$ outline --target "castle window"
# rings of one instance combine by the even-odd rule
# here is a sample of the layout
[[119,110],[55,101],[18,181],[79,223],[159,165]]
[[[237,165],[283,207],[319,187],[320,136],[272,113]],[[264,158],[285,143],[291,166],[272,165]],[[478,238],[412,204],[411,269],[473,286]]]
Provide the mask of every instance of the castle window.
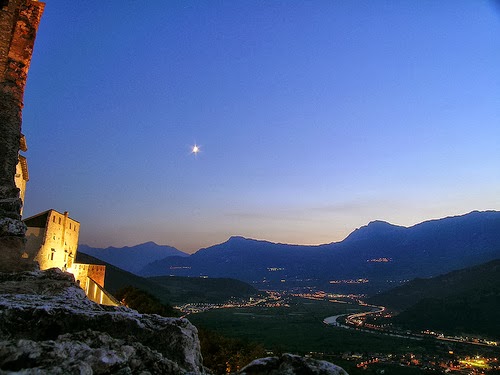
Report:
[[56,217],[54,216],[53,215],[52,220],[55,224],[56,219],[55,221]]
[[54,260],[54,256],[55,250],[54,248],[51,249],[50,260],[52,261]]
[[72,224],[70,222],[69,226],[70,230],[72,228]]
[[59,218],[59,224],[61,224],[61,218]]

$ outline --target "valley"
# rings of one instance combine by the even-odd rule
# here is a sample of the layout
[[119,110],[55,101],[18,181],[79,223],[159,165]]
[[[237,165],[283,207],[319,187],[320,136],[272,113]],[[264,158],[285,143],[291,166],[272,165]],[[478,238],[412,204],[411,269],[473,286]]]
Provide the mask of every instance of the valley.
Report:
[[[476,363],[481,358],[491,371],[498,370],[498,363],[495,359],[500,353],[498,343],[470,337],[447,337],[436,332],[416,333],[399,330],[393,327],[380,327],[366,322],[366,318],[371,315],[379,316],[384,311],[373,312],[373,307],[360,303],[356,296],[336,295],[332,303],[333,295],[319,292],[314,294],[294,295],[285,293],[269,292],[265,298],[245,303],[219,305],[206,305],[194,310],[187,306],[183,306],[187,313],[186,317],[197,326],[216,331],[228,336],[262,344],[270,353],[291,352],[332,361],[342,366],[351,374],[363,374],[382,369],[394,374],[407,373],[422,373],[437,372],[470,370],[470,360],[476,358]],[[329,320],[329,315],[336,318]]]
[[[206,345],[212,349],[214,340],[224,342],[224,348],[232,347],[231,361],[234,369],[239,355],[251,361],[253,351],[260,356],[287,352],[331,361],[345,368],[349,374],[438,374],[452,371],[457,374],[493,374],[500,369],[498,364],[500,333],[496,312],[500,306],[500,237],[500,213],[488,211],[430,221],[406,228],[376,221],[356,230],[342,242],[317,246],[288,245],[237,237],[187,256],[174,255],[148,263],[138,272],[137,260],[142,254],[143,264],[166,249],[151,243],[124,248],[122,264],[128,271],[99,260],[82,252],[77,255],[87,262],[107,265],[106,284],[113,294],[128,285],[146,291],[163,303],[173,306],[180,314],[198,327]],[[218,366],[225,354],[221,351],[215,356],[207,354]],[[115,258],[121,249],[111,249]],[[92,252],[99,257],[99,248]],[[102,254],[109,256],[109,249]]]

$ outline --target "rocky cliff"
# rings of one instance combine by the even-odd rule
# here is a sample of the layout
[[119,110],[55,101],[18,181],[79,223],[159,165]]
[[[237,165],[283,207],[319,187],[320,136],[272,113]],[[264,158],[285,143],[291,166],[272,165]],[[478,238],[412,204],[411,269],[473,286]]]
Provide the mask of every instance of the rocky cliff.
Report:
[[18,371],[22,369],[25,374],[177,374],[204,374],[197,329],[185,319],[169,318],[138,313],[125,307],[105,307],[89,301],[82,290],[74,282],[72,276],[57,269],[9,274],[0,274],[0,349],[0,369],[4,371]]
[[14,179],[20,146],[23,100],[25,87],[37,30],[44,8],[44,3],[33,0],[2,0],[0,4],[0,148],[0,251],[2,258],[0,265],[0,271],[7,272],[14,270],[34,269],[35,264],[20,257],[24,251],[25,232],[26,228],[21,219],[21,202],[18,188]]

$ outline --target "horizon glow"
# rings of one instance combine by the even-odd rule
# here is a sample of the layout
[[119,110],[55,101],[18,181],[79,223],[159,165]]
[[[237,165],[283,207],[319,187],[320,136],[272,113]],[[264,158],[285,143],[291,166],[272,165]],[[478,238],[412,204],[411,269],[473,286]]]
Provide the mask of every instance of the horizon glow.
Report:
[[[234,235],[285,243],[312,244],[339,242],[355,229],[377,219],[406,227],[431,219],[464,214],[474,210],[500,210],[500,48],[500,13],[494,1],[434,1],[366,2],[358,1],[271,3],[239,2],[222,3],[156,2],[125,4],[112,0],[92,5],[55,0],[47,4],[38,32],[24,100],[23,132],[27,137],[29,174],[24,213],[25,218],[51,208],[65,212],[81,223],[80,242],[94,247],[123,246],[153,241],[190,252],[221,242]],[[185,149],[193,139],[203,140],[203,157],[197,157],[200,145]]]

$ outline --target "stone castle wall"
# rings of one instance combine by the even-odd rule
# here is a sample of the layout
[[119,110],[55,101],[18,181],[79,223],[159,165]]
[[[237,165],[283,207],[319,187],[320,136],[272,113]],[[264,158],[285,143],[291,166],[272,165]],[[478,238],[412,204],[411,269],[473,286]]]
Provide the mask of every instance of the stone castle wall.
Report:
[[23,258],[37,261],[41,270],[57,268],[73,274],[77,283],[86,293],[89,299],[97,303],[116,306],[120,304],[104,289],[106,266],[102,265],[74,263],[77,251],[80,223],[70,218],[67,212],[62,214],[52,209],[24,220],[27,227],[26,237],[27,241]]
[[23,262],[21,256],[24,252],[24,243],[25,227],[21,220],[21,208],[22,204],[14,178],[16,171],[21,133],[23,99],[25,87],[37,30],[45,4],[31,0],[2,0],[0,4],[0,132],[0,195],[0,252],[1,256],[0,271],[10,272],[34,267],[34,263]]
[[67,271],[74,275],[75,279],[84,290],[87,290],[88,288],[87,284],[88,282],[87,278],[91,277],[90,278],[103,288],[104,288],[105,272],[106,266],[102,265],[86,264],[78,263],[74,263],[72,267]]

